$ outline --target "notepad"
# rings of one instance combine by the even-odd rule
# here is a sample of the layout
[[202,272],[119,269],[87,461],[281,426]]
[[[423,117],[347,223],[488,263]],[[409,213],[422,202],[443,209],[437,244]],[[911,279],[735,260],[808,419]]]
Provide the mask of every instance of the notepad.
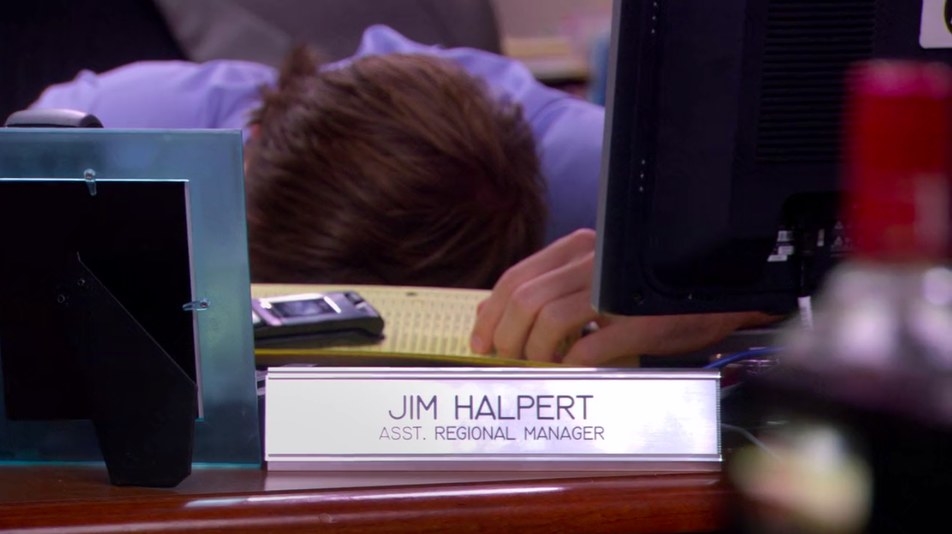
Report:
[[314,348],[308,347],[255,348],[256,363],[260,366],[309,363],[317,365],[442,366],[452,365],[471,366],[548,366],[557,365],[478,354],[469,350],[469,340],[478,304],[490,294],[488,290],[400,286],[360,285],[310,285],[252,284],[252,294],[254,298],[302,293],[341,291],[356,291],[380,313],[385,323],[383,340],[374,344]]

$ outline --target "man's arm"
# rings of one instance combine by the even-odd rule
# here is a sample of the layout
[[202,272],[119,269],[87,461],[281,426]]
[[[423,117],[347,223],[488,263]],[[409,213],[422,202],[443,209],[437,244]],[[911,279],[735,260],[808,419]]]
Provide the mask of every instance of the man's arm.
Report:
[[257,106],[260,85],[274,82],[275,72],[269,67],[252,63],[235,61],[214,61],[200,64],[178,61],[148,61],[129,64],[101,74],[85,71],[80,72],[73,80],[48,87],[30,108],[68,108],[94,114],[109,128],[245,128],[250,110]]
[[[661,316],[616,316],[600,314],[591,306],[591,290],[595,250],[595,231],[583,228],[559,240],[507,270],[498,281],[489,297],[480,304],[472,333],[471,348],[476,353],[494,352],[503,357],[589,366],[609,364],[616,359],[630,356],[683,354],[704,348],[722,340],[738,329],[775,323],[783,318],[755,311]],[[580,337],[583,327],[593,322],[598,327],[590,334]]]

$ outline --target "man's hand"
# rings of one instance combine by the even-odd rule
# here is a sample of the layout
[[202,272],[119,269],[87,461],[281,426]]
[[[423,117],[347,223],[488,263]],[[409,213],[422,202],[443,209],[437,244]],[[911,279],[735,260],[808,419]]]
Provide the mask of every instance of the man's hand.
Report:
[[[738,328],[771,323],[779,318],[758,312],[746,312],[636,317],[600,315],[591,307],[591,288],[594,262],[595,232],[585,228],[566,236],[507,270],[499,280],[488,298],[480,304],[470,346],[474,352],[485,354],[494,351],[504,357],[544,361],[562,361],[569,364],[588,366],[600,365],[621,357],[648,354],[660,355],[682,353],[702,348],[722,339]],[[581,338],[582,329],[592,323],[598,325],[594,332]]]

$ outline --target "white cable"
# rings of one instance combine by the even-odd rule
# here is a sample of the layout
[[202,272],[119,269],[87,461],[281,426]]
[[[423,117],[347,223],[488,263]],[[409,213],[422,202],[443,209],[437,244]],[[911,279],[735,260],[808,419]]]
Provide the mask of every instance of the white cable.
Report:
[[799,312],[802,326],[806,329],[811,330],[814,324],[813,320],[812,301],[811,296],[802,296],[797,299],[799,308]]

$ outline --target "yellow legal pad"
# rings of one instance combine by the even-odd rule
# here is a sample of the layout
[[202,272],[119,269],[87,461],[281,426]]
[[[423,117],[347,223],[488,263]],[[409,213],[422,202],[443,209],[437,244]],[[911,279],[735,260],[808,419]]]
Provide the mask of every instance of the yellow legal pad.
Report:
[[482,355],[470,352],[469,339],[478,304],[489,295],[489,290],[367,285],[310,285],[252,284],[252,296],[256,298],[304,293],[343,291],[356,291],[375,308],[384,319],[384,340],[368,345],[351,345],[317,348],[267,348],[261,347],[254,349],[257,366],[300,364],[362,366],[503,366],[536,367],[556,365]]

